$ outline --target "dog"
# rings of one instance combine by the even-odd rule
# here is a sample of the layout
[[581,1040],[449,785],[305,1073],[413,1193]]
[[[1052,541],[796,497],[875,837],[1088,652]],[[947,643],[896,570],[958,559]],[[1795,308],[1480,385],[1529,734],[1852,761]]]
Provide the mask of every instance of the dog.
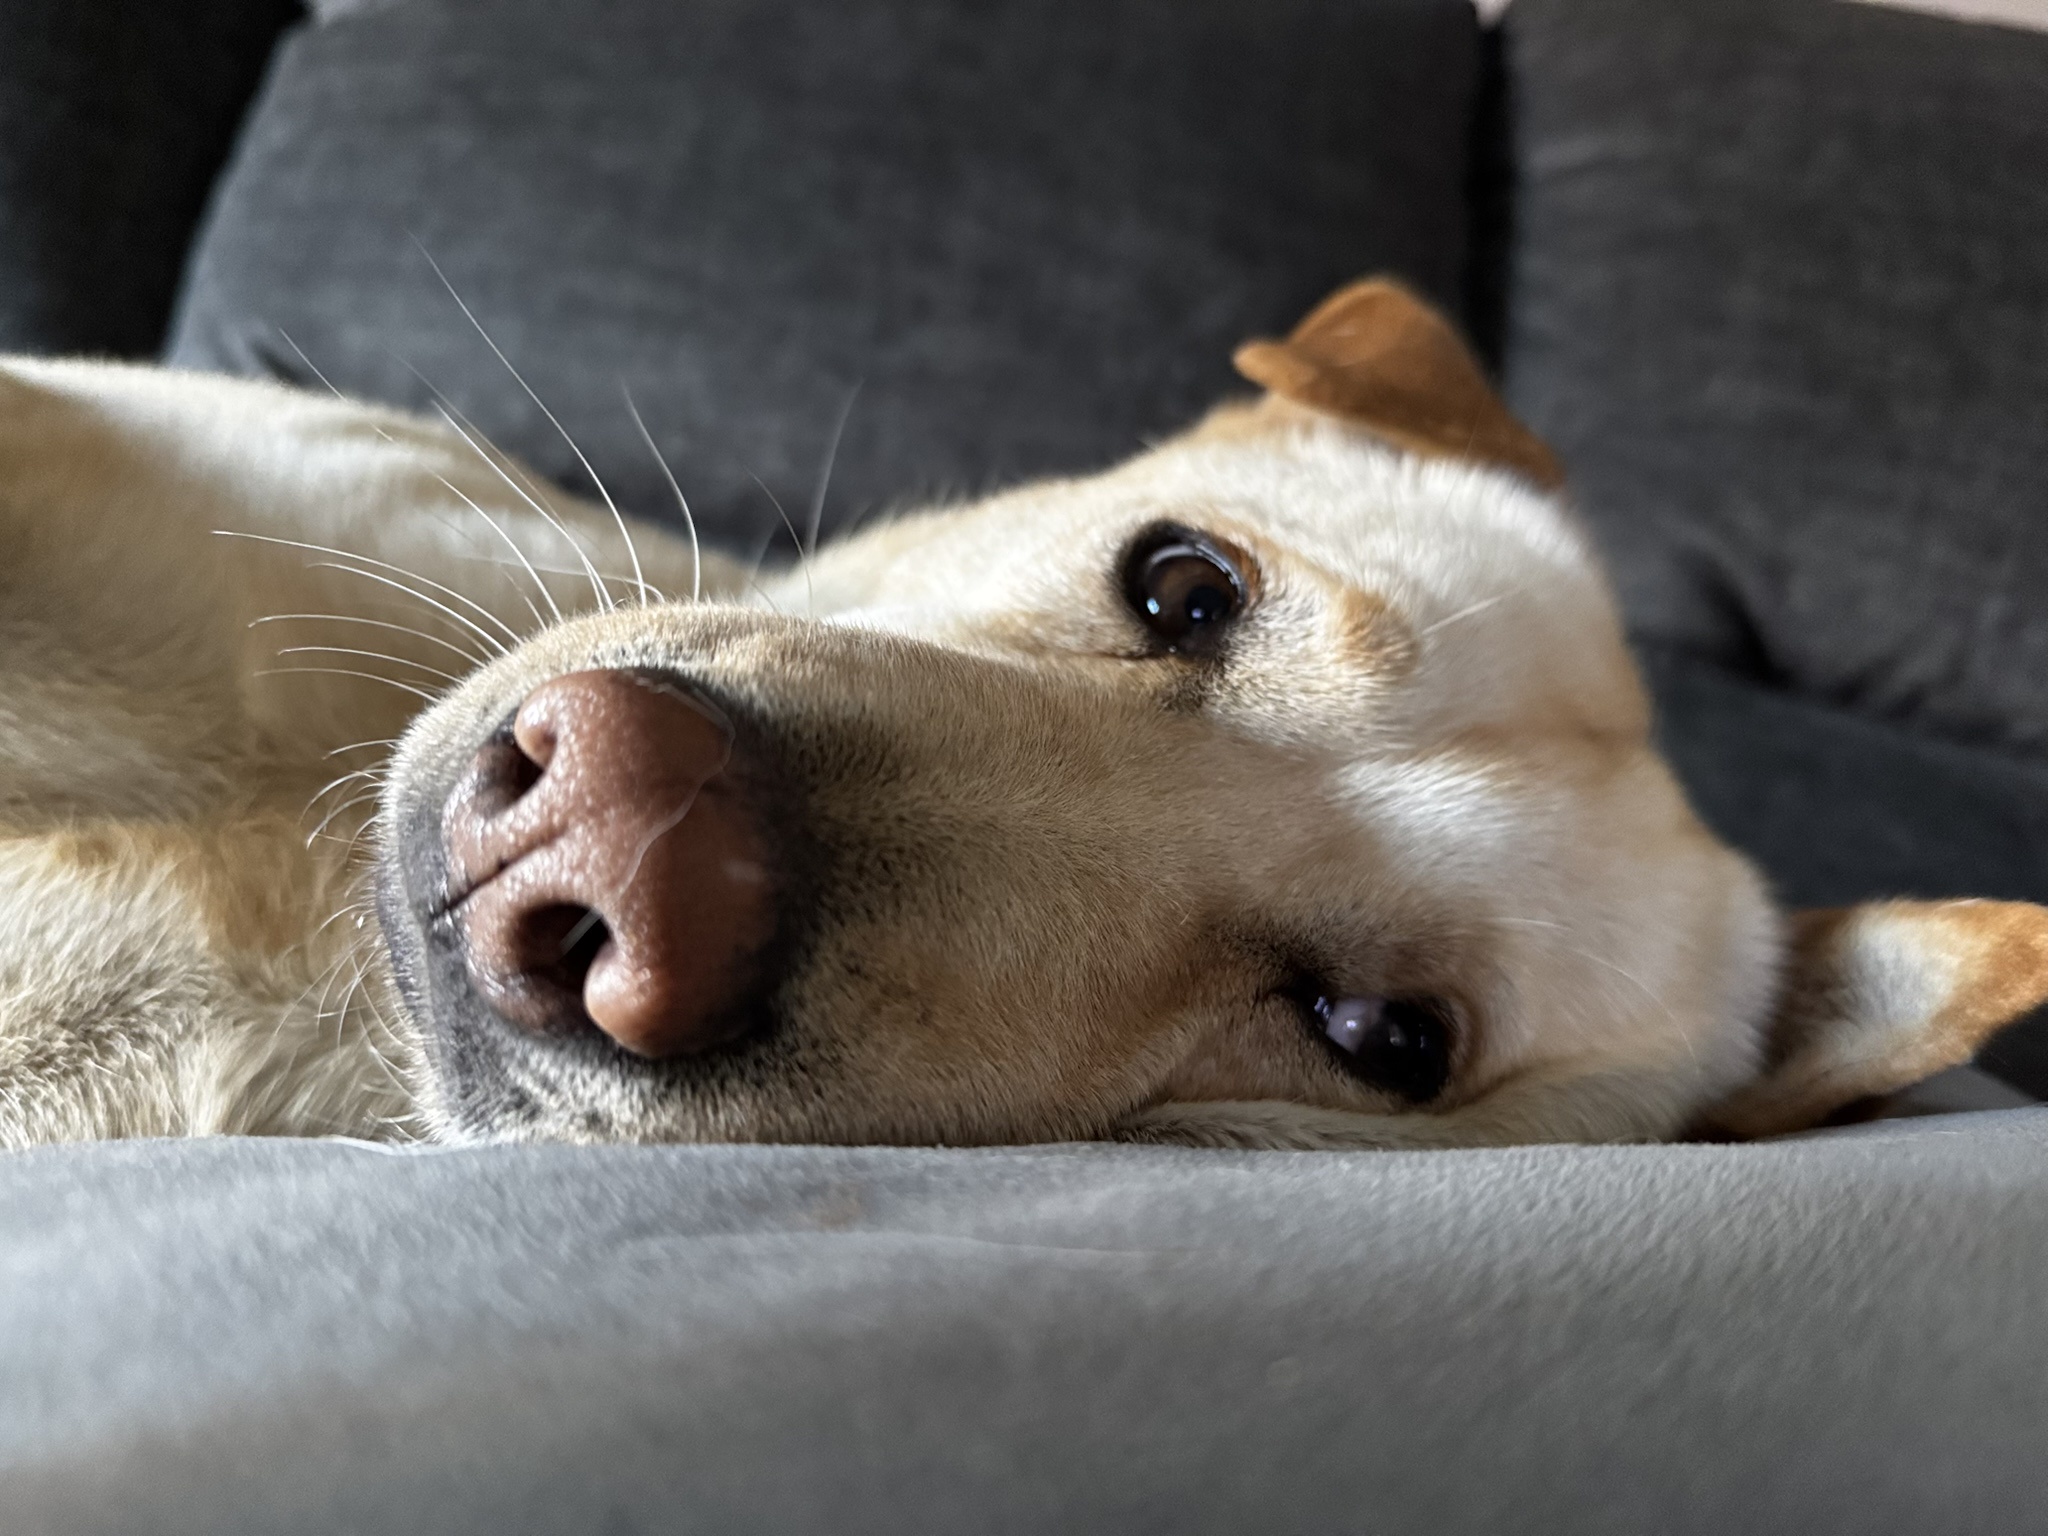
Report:
[[1799,1129],[1970,1057],[1988,1033],[2048,996],[2048,910],[1967,899],[1782,914],[1754,868],[1701,825],[1659,753],[1612,597],[1549,452],[1506,411],[1450,325],[1398,283],[1371,279],[1334,294],[1287,338],[1247,344],[1236,364],[1260,388],[1115,469],[885,521],[767,577],[543,483],[449,412],[441,423],[275,386],[101,363],[11,360],[0,382],[0,1143],[220,1133],[584,1141],[751,1140],[957,1144],[1100,1138],[1242,1147],[1375,1148],[1766,1135]]

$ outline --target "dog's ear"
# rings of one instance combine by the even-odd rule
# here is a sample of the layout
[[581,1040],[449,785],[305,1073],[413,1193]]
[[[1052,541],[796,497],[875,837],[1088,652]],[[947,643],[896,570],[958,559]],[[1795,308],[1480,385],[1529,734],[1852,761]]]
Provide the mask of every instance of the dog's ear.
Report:
[[1891,1093],[1971,1058],[1990,1034],[2048,998],[2048,909],[2030,904],[1984,901],[1890,902],[1794,914],[1781,1000],[1769,1031],[1763,1074],[1709,1111],[1702,1129],[1744,1138],[1809,1128],[1850,1103]]
[[1423,455],[1471,459],[1508,468],[1549,489],[1562,484],[1563,472],[1548,448],[1513,417],[1490,387],[1479,364],[1446,320],[1405,286],[1384,277],[1355,282],[1327,298],[1283,341],[1255,340],[1239,348],[1233,359],[1239,372],[1281,398],[1352,422],[1398,446]]

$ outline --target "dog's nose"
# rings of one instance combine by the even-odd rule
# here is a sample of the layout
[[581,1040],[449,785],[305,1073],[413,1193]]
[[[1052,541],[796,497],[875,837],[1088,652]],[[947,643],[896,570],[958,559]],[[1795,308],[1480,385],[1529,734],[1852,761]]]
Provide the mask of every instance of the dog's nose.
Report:
[[469,977],[487,1002],[515,1025],[543,1032],[578,1028],[586,1020],[636,1054],[661,1058],[702,1051],[730,1039],[742,1025],[735,1015],[756,958],[772,934],[774,903],[763,845],[733,769],[734,733],[723,714],[680,681],[660,674],[607,669],[558,677],[527,696],[508,731],[483,746],[444,807],[444,831]]

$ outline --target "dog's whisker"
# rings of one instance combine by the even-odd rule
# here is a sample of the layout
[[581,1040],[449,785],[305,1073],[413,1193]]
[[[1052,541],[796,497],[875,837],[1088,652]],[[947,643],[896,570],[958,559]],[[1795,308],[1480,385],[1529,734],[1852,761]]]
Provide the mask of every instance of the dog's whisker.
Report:
[[375,825],[376,818],[372,815],[364,818],[358,825],[355,831],[346,839],[341,841],[341,857],[344,862],[352,861],[362,840],[368,833],[371,827]]
[[310,812],[324,798],[338,788],[356,780],[366,780],[381,785],[386,775],[381,768],[358,769],[337,777],[324,786],[309,799],[305,812]]
[[[331,569],[382,584],[405,593],[443,613],[450,619],[477,636],[493,648],[496,655],[500,657],[510,654],[509,648],[489,633],[453,609],[426,595],[376,573],[330,562],[315,562],[311,568],[320,569]],[[500,625],[510,633],[509,627]]]
[[399,738],[383,738],[362,741],[335,748],[323,754],[324,758],[331,759],[349,752],[378,748],[389,750],[399,745]]
[[318,367],[287,331],[280,327],[275,327],[278,334],[319,383],[335,396],[337,400],[347,401],[347,398]]
[[[537,563],[532,568],[545,575],[573,578],[582,576],[583,572],[559,566]],[[479,562],[502,567],[508,570],[517,569],[515,563],[497,556],[480,554],[466,557]],[[600,569],[600,573],[607,581],[630,582],[630,574]],[[649,591],[660,602],[674,602],[673,598],[658,586],[649,582]]]
[[[559,435],[591,479],[631,549],[631,541],[622,515],[608,489],[583,451],[559,420],[493,339],[425,246],[414,237],[414,243],[465,317],[511,376]],[[608,608],[615,606],[600,585],[600,593]],[[636,552],[631,556],[637,572],[639,563]]]
[[[633,569],[633,575],[639,595],[640,604],[643,608],[649,605],[650,590],[646,582],[639,554],[628,524],[592,469],[592,478],[598,485],[623,541]],[[638,423],[638,413],[632,402],[629,390],[621,378],[620,386],[630,410]],[[692,521],[692,536],[694,545],[694,525]],[[643,424],[641,430],[645,436],[645,429]],[[687,517],[687,505],[684,509]]]
[[[534,620],[534,633],[538,634],[549,626],[530,596],[517,579],[513,568],[509,563],[497,560],[488,560],[505,582],[509,589],[519,598]],[[484,556],[471,556],[472,559],[485,560]],[[550,607],[554,606],[550,597]]]
[[[365,973],[362,965],[358,963],[354,968],[339,1005],[334,1012],[334,1048],[338,1051],[342,1049],[346,1036],[349,1010],[355,999],[362,992]],[[373,1046],[372,1055],[376,1054]]]
[[894,514],[878,503],[860,508],[844,525],[835,532],[835,538],[842,541],[867,528],[878,525],[876,519],[885,520]]
[[[356,807],[370,803],[377,799],[382,790],[380,786],[359,794],[339,804],[328,813],[306,838],[306,846],[309,848],[327,834],[327,830],[334,821]],[[362,834],[362,829],[358,828],[357,832],[343,842],[344,856],[352,855],[356,844]]]
[[[406,1098],[412,1097],[412,1087],[401,1065],[389,1057],[371,1032],[366,1030],[363,1038],[373,1058],[386,1073],[390,1082]],[[365,986],[360,995],[364,1006],[374,1024],[386,1040],[395,1046],[401,1043],[401,1035],[385,1016],[372,993]],[[380,1123],[394,1127],[402,1124],[397,1117],[384,1117]]]
[[[1575,945],[1563,944],[1563,948],[1569,953],[1600,967],[1628,982],[1676,1027],[1677,1019],[1669,1005],[1653,988],[1627,969],[1605,957]],[[1530,918],[1501,917],[1494,920],[1504,924],[1563,932],[1570,931],[1564,923]],[[1697,1048],[1688,1033],[1680,1029],[1678,1034],[1697,1070],[1701,1065]]]
[[486,449],[487,440],[458,412],[444,400],[437,402],[437,409],[447,423],[494,473],[541,518],[560,535],[583,566],[581,574],[590,582],[600,611],[611,611],[617,606],[602,577],[583,545],[544,496],[537,498],[538,486],[530,490],[519,482],[527,479],[522,470],[519,480],[515,480],[498,453]]
[[[557,623],[562,621],[563,615],[552,594],[518,543],[503,526],[478,503],[443,476],[436,475],[436,479],[475,513],[510,550],[521,567],[526,571]],[[534,615],[537,625],[541,624],[540,615],[529,599],[527,605]]]
[[642,438],[667,480],[685,522],[690,544],[692,563],[691,603],[701,601],[701,584],[702,566],[698,532],[691,509],[677,478],[644,422],[627,386],[621,380],[621,389],[631,417]]
[[[339,1051],[344,1047],[348,1012],[365,976],[365,962],[355,946],[344,948],[324,972],[314,1013],[315,1028],[323,1026],[331,1019],[335,1025],[333,1050]],[[338,1004],[332,1001],[336,985],[342,982],[345,970],[348,977]],[[337,918],[348,914],[349,908],[344,908],[321,925],[321,932]]]
[[1497,605],[1513,594],[1497,593],[1469,605],[1424,627],[1416,636],[1418,640],[1427,638],[1440,630],[1477,615]]
[[833,471],[845,428],[865,380],[859,380],[854,384],[841,408],[829,444],[820,478],[812,499],[808,522],[809,553],[815,554],[818,545],[823,513]]
[[[511,644],[517,645],[522,638],[491,611],[455,590],[422,575],[391,563],[330,546],[254,533],[216,529],[215,536],[243,539],[317,553],[395,574],[453,598],[497,627]],[[377,577],[372,570],[358,570],[353,567],[317,563],[309,568],[327,568],[347,571],[376,580],[432,604],[481,635],[484,631],[452,610],[400,582]],[[501,655],[506,653],[506,647],[493,640]]]
[[267,616],[251,621],[248,627],[252,628],[269,623],[298,620],[352,624],[405,634],[458,655],[474,667],[481,667],[486,662],[465,647],[413,627],[382,620],[343,614],[286,613]]
[[775,525],[771,522],[757,541],[743,569],[742,576],[743,585],[752,586],[760,592],[757,580],[764,565],[775,534]]
[[348,950],[323,968],[317,977],[303,989],[289,1009],[281,1010],[272,1028],[269,1040],[273,1048],[287,1026],[308,1001],[312,1001],[313,1024],[316,1029],[323,1025],[328,1013],[333,992],[348,958]]
[[546,483],[533,475],[520,461],[498,445],[483,429],[418,369],[407,363],[408,369],[426,385],[435,397],[437,409],[449,415],[462,429],[461,435],[486,463],[501,473],[501,478],[516,476],[515,491],[522,491],[531,506],[538,500],[537,510],[558,513]]
[[[319,383],[323,386],[338,400],[346,404],[356,404],[330,380],[289,333],[277,326],[277,333]],[[391,435],[379,426],[373,426],[373,430],[380,439],[388,443],[393,441]]]
[[439,695],[375,673],[334,668],[303,667],[259,669],[253,676],[269,676],[303,674],[315,674],[353,677],[380,683],[401,689],[431,703],[437,700]]
[[365,649],[331,646],[293,646],[280,648],[277,655],[317,654],[344,655],[386,662],[424,672],[452,684],[460,683],[463,679],[459,676],[417,661]]
[[1696,1072],[1704,1076],[1704,1067],[1691,1033],[1680,1026],[1670,1005],[1638,977],[1621,966],[1601,956],[1573,947],[1573,952],[1621,977],[1639,992],[1672,1024],[1686,1050]]
[[[795,545],[799,563],[805,578],[807,593],[807,611],[810,616],[815,616],[815,593],[812,581],[810,558],[796,529],[773,492],[758,476],[750,476],[771,502]],[[771,542],[773,537],[772,529],[770,536]]]
[[[548,623],[533,600],[532,594],[513,577],[515,566],[494,556],[462,549],[450,551],[452,557],[469,562],[489,564],[502,575],[513,594],[526,609],[533,620],[533,626],[528,634],[536,634],[548,627]],[[421,515],[447,528],[466,541],[469,532],[458,519],[438,511],[423,511]]]
[[[449,633],[429,631],[446,639],[451,638],[467,646],[473,640],[473,632],[455,624],[444,611],[426,604],[421,593],[408,589],[366,592],[350,602],[350,611],[366,617],[381,615],[394,622],[401,621],[448,625]],[[477,658],[476,665],[486,664],[484,659]]]
[[[361,923],[374,915],[374,911],[370,904],[364,901],[353,901],[343,905],[326,918],[315,928],[313,936],[317,938],[343,919],[354,917]],[[344,959],[348,952],[344,951]]]

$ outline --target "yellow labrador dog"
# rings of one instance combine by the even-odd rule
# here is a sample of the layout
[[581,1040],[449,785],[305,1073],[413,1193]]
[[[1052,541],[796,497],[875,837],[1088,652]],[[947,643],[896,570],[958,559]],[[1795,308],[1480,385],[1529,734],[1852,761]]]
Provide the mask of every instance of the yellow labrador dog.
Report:
[[219,1132],[599,1140],[738,1139],[968,1143],[1106,1137],[1270,1147],[1404,1147],[1781,1132],[1968,1058],[1985,1034],[2048,994],[2048,911],[1970,900],[1781,915],[1753,869],[1701,827],[1651,743],[1649,713],[1599,567],[1563,503],[1551,456],[1506,414],[1447,325],[1398,285],[1368,281],[1333,296],[1286,340],[1247,345],[1238,367],[1266,390],[1114,470],[889,522],[754,588],[725,563],[542,485],[467,430],[261,385],[101,364],[11,361],[0,383],[0,1142]]

